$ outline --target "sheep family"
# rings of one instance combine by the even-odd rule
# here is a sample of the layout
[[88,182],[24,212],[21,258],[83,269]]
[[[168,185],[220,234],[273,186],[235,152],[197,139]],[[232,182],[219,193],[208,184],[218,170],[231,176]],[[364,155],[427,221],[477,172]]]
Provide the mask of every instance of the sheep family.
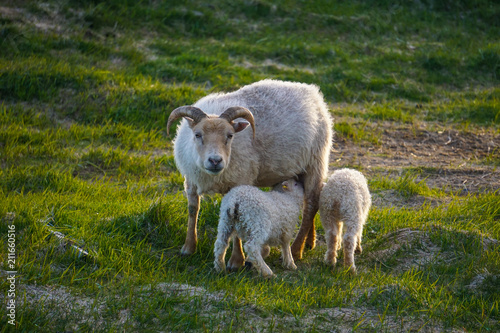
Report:
[[[184,185],[187,196],[189,213],[186,240],[181,250],[181,254],[191,254],[195,252],[197,240],[197,223],[200,201],[200,195],[214,193],[226,194],[231,188],[241,185],[252,185],[262,187],[270,187],[291,178],[297,177],[304,184],[304,197],[302,223],[292,248],[292,253],[296,258],[300,258],[306,241],[312,249],[315,244],[314,217],[319,207],[319,197],[323,181],[327,174],[329,155],[332,138],[332,121],[319,88],[314,85],[273,80],[263,80],[229,93],[215,93],[204,97],[193,105],[180,107],[171,112],[168,120],[167,131],[175,120],[183,118],[178,127],[174,145],[174,157],[178,169],[185,179]],[[232,256],[228,263],[229,268],[235,269],[244,265],[244,257],[239,239],[235,237]]]
[[255,187],[243,185],[234,188],[225,195],[221,203],[217,240],[214,247],[215,267],[217,271],[225,271],[225,255],[231,237],[235,235],[245,242],[244,247],[248,259],[263,277],[270,277],[274,275],[272,271],[264,261],[264,257],[269,253],[269,246],[276,246],[281,245],[282,251],[283,266],[288,269],[296,269],[291,253],[290,243],[300,215],[304,195],[302,184],[292,179],[275,186],[271,192],[264,192]]
[[[290,269],[296,269],[290,250],[290,244],[295,226],[299,217],[303,191],[301,184],[294,180],[289,180],[277,186],[270,192],[263,192],[252,186],[239,186],[233,189],[222,199],[217,240],[214,247],[215,267],[217,271],[225,271],[225,256],[229,239],[235,235],[245,242],[244,248],[248,255],[248,259],[262,276],[267,277],[273,276],[271,269],[264,263],[262,252],[268,253],[268,246],[282,245],[283,267]],[[358,171],[350,169],[342,169],[336,171],[332,174],[323,188],[320,195],[320,212],[322,224],[324,228],[327,247],[325,255],[325,263],[332,265],[336,264],[337,252],[340,248],[342,243],[342,229],[346,230],[343,237],[344,249],[344,265],[348,267],[352,273],[356,273],[356,267],[354,261],[354,250],[361,252],[361,240],[363,228],[366,221],[371,204],[371,198],[365,177]]]
[[[319,88],[314,85],[273,80],[263,80],[229,93],[216,93],[205,96],[193,105],[183,106],[172,111],[168,119],[167,132],[174,121],[181,118],[174,141],[174,156],[177,167],[185,179],[184,185],[188,201],[188,222],[186,239],[180,253],[187,255],[195,252],[197,241],[197,224],[201,195],[215,193],[223,194],[240,185],[249,185],[259,187],[270,187],[292,178],[298,179],[303,185],[302,223],[291,248],[294,259],[300,259],[306,242],[313,249],[315,245],[314,218],[320,207],[320,196],[323,185],[322,181],[326,178],[332,138],[332,121]],[[349,251],[353,245],[361,249],[359,227],[348,227],[350,206],[354,205],[352,198],[365,198],[364,194],[356,192],[360,187],[354,180],[351,184],[352,190],[340,189],[343,185],[332,180],[333,194],[327,196],[329,185],[325,185],[321,209],[324,222],[329,231],[327,237],[329,244],[327,255],[329,262],[335,264],[336,252],[340,246],[340,220],[344,219],[346,234],[344,238],[344,249]],[[228,269],[237,269],[245,263],[241,240],[234,236],[233,252],[228,264]],[[359,203],[360,218],[358,224],[362,227],[366,218],[363,207],[369,206],[369,200]],[[353,258],[346,261],[355,271]],[[292,267],[288,258],[286,264]],[[352,232],[357,235],[352,239]]]

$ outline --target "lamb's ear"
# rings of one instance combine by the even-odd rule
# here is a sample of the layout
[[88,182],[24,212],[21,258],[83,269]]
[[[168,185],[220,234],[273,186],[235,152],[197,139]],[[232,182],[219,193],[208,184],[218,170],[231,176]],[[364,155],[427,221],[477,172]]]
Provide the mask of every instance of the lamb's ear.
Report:
[[285,191],[290,191],[289,185],[288,181],[286,181],[282,183],[282,189]]
[[234,121],[233,120],[232,125],[236,133],[239,132],[240,132],[247,128],[250,124],[249,122],[242,120],[238,121]]

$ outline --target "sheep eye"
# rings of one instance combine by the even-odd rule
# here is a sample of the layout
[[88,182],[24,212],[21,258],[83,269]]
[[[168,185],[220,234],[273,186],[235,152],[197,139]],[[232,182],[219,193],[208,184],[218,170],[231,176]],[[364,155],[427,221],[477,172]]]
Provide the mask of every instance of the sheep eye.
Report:
[[227,137],[228,139],[232,139],[233,138],[233,134],[228,134]]
[[202,137],[201,133],[195,133],[195,137],[198,139],[200,139]]

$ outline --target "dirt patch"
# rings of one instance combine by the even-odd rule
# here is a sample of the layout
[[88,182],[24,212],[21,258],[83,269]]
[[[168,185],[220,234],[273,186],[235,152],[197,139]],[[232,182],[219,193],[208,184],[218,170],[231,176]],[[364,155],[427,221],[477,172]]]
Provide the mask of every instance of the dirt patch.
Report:
[[67,324],[66,329],[73,331],[77,331],[79,326],[85,323],[90,323],[95,329],[103,329],[106,323],[101,316],[94,316],[94,314],[102,314],[105,310],[104,302],[98,302],[91,298],[74,294],[67,288],[63,286],[48,286],[24,285],[20,286],[17,300],[20,308],[25,306],[32,307],[41,307],[51,312],[58,321],[67,320]]
[[[456,253],[443,251],[440,245],[432,241],[428,231],[407,228],[403,228],[384,235],[382,240],[376,242],[383,244],[382,248],[375,250],[365,252],[363,261],[366,263],[371,262],[389,269],[396,274],[400,274],[414,268],[418,269],[430,263],[436,261],[448,263],[456,259]],[[466,231],[453,230],[439,226],[432,226],[431,230],[435,231],[459,233],[473,236],[478,238],[484,251],[491,250],[499,244],[498,240],[479,234],[473,233]],[[395,257],[396,253],[403,247],[405,251],[405,256],[401,256]],[[359,265],[367,274],[370,270],[366,265]],[[391,262],[390,267],[385,263]],[[474,287],[478,284],[471,283]],[[478,279],[482,276],[479,273]]]
[[[170,283],[160,283],[155,286],[155,289],[164,293],[172,295],[181,295],[188,298],[199,297],[207,301],[215,301],[219,302],[223,299],[225,294],[223,292],[213,293],[208,292],[207,290],[201,287],[193,286],[188,284]],[[142,290],[150,290],[150,288],[146,288]]]
[[500,135],[493,130],[479,130],[475,132],[466,132],[455,130],[431,130],[408,125],[398,125],[397,129],[393,123],[384,122],[380,124],[368,125],[374,128],[365,128],[365,131],[377,131],[380,135],[379,144],[375,145],[367,142],[357,143],[336,135],[330,159],[331,172],[335,169],[350,166],[360,166],[367,177],[384,176],[400,176],[404,168],[415,168],[418,174],[417,180],[425,179],[426,184],[432,188],[446,188],[466,194],[474,192],[493,191],[500,189],[500,171],[498,167],[500,152]]
[[[42,307],[49,310],[56,317],[68,322],[66,329],[76,331],[84,324],[89,324],[97,330],[106,330],[110,319],[107,313],[109,299],[90,297],[76,294],[68,288],[63,286],[49,286],[23,285],[19,287],[18,297],[19,307],[27,306]],[[204,305],[203,311],[198,314],[203,317],[218,312],[214,305],[224,300],[225,294],[221,292],[212,294],[203,288],[186,284],[172,283],[160,283],[152,287],[148,285],[137,289],[134,294],[138,301],[147,301],[154,294],[161,293],[168,297],[180,297],[186,300],[180,303],[178,311],[182,311],[181,307],[183,303],[188,303],[196,299]],[[138,323],[132,318],[130,309],[121,309],[112,319],[115,324],[115,328],[134,327],[139,327]],[[123,297],[117,294],[116,304]],[[2,292],[0,297],[2,303],[5,296]]]
[[66,22],[57,11],[57,9],[48,4],[39,4],[38,8],[40,12],[36,15],[34,15],[22,8],[0,7],[0,17],[24,24],[32,25],[36,29],[46,33],[54,33],[61,34],[68,29],[59,23]]
[[447,203],[452,200],[448,198],[436,198],[428,197],[417,195],[407,199],[402,196],[395,190],[385,190],[376,193],[372,193],[372,202],[373,206],[381,208],[413,208],[418,209],[425,205],[432,207],[436,207]]
[[[377,251],[371,251],[365,256],[371,261],[376,262],[394,272],[399,273],[407,271],[413,268],[419,268],[437,259],[438,258],[443,259],[443,253],[441,253],[441,248],[432,242],[429,236],[426,232],[409,228],[404,228],[388,234],[384,237],[384,244],[389,246]],[[408,255],[402,258],[398,258],[396,266],[390,267],[386,266],[384,262],[393,257],[397,251],[403,247],[412,250],[412,255]]]
[[[321,324],[316,323],[315,327],[320,328],[326,331],[330,331],[332,326],[332,322],[336,324],[335,332],[352,332],[354,325],[361,329],[365,329],[378,331],[399,332],[411,332],[415,331],[422,332],[442,332],[444,329],[442,325],[410,317],[400,318],[396,318],[392,316],[387,316],[382,313],[371,311],[363,307],[358,308],[338,308],[322,309],[314,312],[314,317],[305,318],[306,323],[309,319],[312,323],[319,316],[323,317],[323,321],[326,319],[327,323]],[[451,332],[465,332],[465,330],[454,330]]]

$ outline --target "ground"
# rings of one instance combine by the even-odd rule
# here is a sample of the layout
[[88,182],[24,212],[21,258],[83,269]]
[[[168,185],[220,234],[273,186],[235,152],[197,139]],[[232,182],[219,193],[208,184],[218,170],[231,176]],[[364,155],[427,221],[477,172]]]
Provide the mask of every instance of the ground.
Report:
[[475,132],[466,132],[455,129],[447,129],[427,123],[418,123],[414,125],[396,124],[389,122],[379,122],[367,125],[368,130],[378,134],[378,144],[367,142],[358,143],[338,137],[334,140],[333,149],[330,159],[331,170],[342,167],[353,166],[362,167],[364,172],[369,176],[388,176],[393,175],[400,176],[404,169],[412,168],[416,170],[418,174],[417,181],[424,180],[429,187],[440,188],[447,187],[451,190],[458,191],[463,194],[485,191],[495,191],[500,189],[500,171],[496,165],[486,165],[483,160],[498,153],[500,148],[500,136],[493,130],[482,129]]
[[[297,332],[406,331],[441,332],[500,331],[500,152],[500,46],[498,42],[500,5],[493,1],[351,1],[347,2],[286,0],[198,1],[45,0],[0,1],[0,236],[7,245],[8,226],[16,225],[17,331],[33,332],[76,331],[178,332],[193,331]],[[222,276],[213,271],[213,244],[217,231],[221,195],[205,196],[201,203],[198,249],[189,258],[179,254],[186,233],[187,204],[182,192],[184,180],[176,168],[166,124],[170,111],[213,92],[230,91],[267,77],[319,85],[336,124],[329,172],[342,167],[356,168],[366,175],[374,201],[363,235],[363,253],[355,257],[359,275],[351,276],[344,267],[329,268],[321,262],[326,247],[320,221],[317,217],[318,246],[297,263],[298,271],[283,270],[278,248],[266,260],[278,277],[269,282],[248,269]],[[7,275],[7,246],[0,246],[0,277]],[[6,306],[0,308],[0,333],[14,329],[6,323]],[[0,281],[2,305],[8,300],[6,279]]]

